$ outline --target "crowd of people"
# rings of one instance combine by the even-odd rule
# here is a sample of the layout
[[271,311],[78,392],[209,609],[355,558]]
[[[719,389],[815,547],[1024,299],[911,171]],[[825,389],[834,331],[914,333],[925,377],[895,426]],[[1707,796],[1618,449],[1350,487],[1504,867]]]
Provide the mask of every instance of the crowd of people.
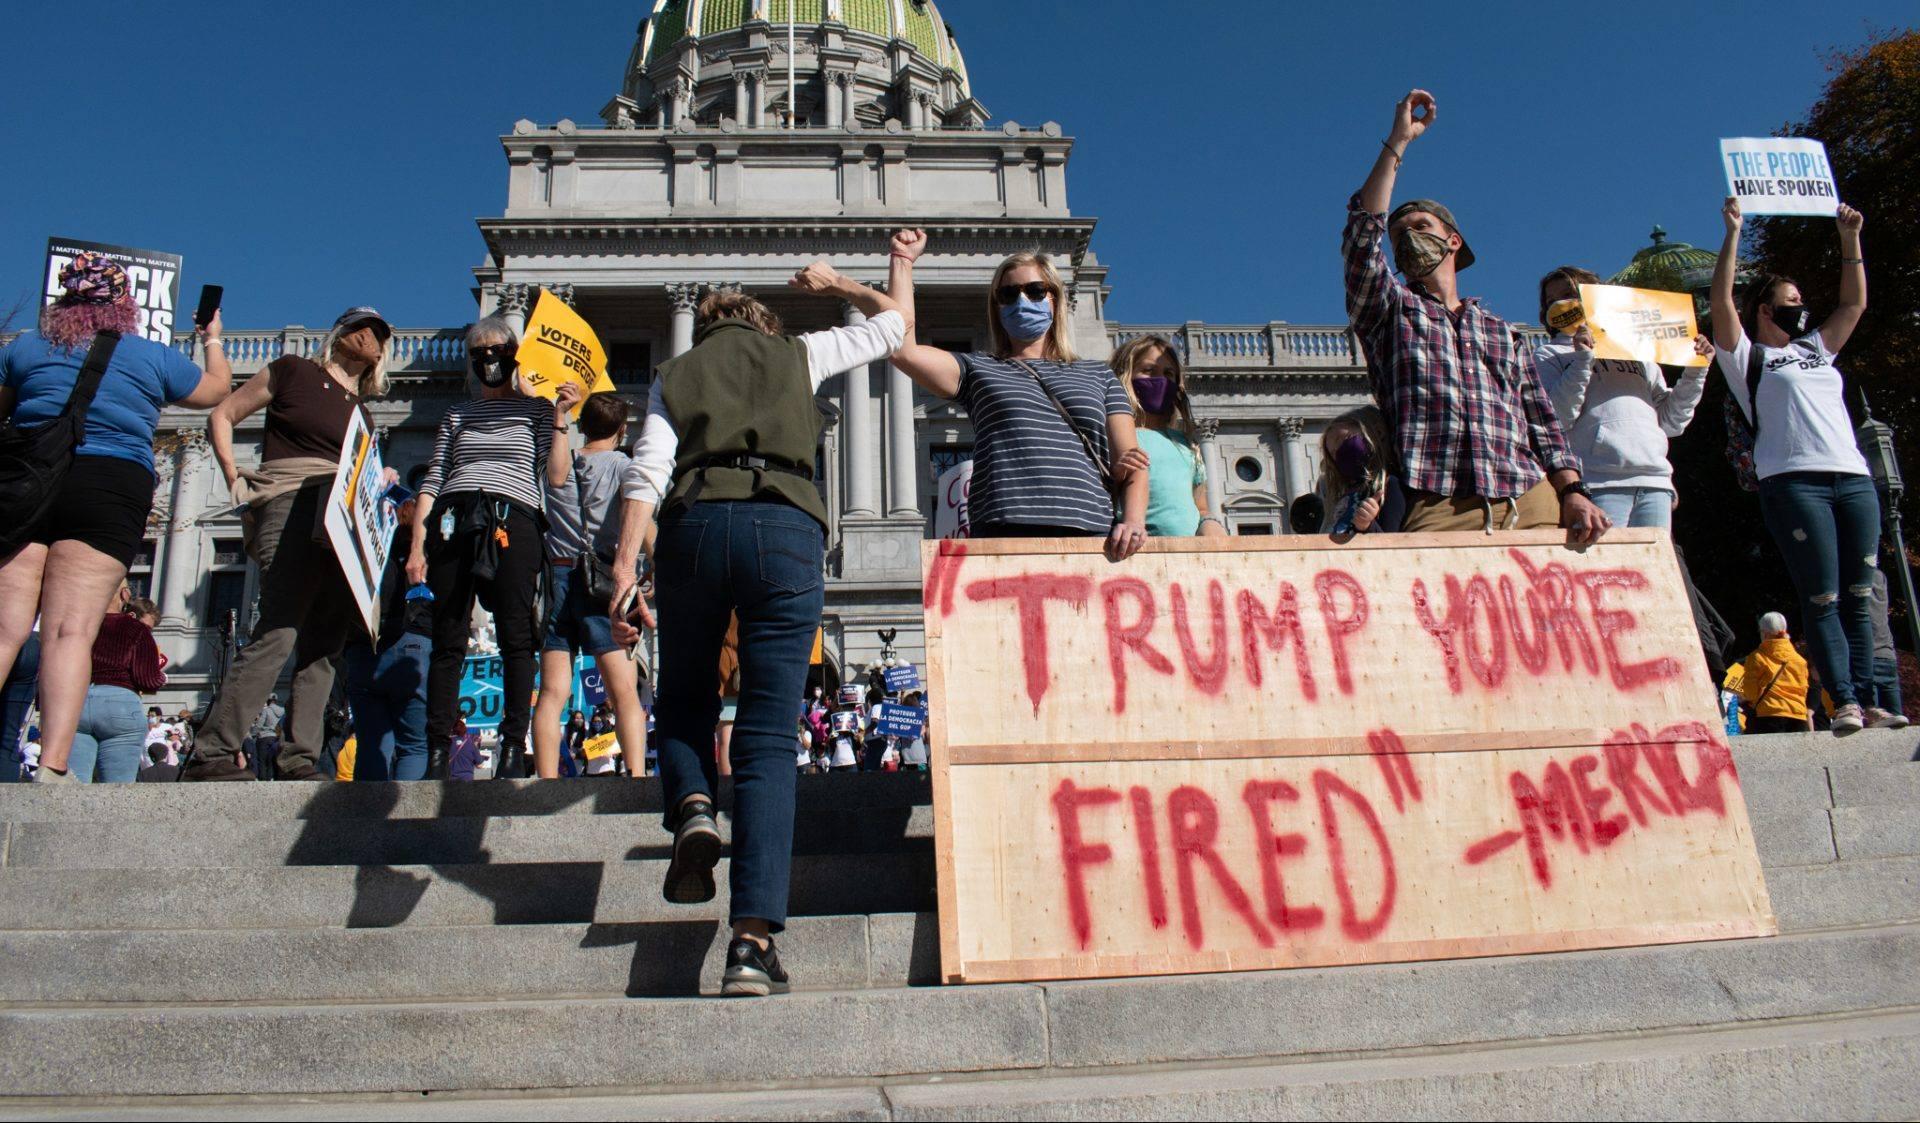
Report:
[[[731,928],[723,992],[766,995],[789,985],[772,940],[785,923],[798,773],[925,766],[924,742],[875,734],[881,700],[858,683],[834,705],[804,688],[824,600],[825,509],[813,475],[822,419],[813,399],[827,379],[887,359],[927,393],[963,405],[974,431],[971,532],[974,537],[1096,537],[1121,562],[1155,536],[1217,536],[1179,352],[1166,337],[1134,338],[1106,362],[1076,354],[1061,276],[1045,255],[1021,252],[1000,263],[984,293],[988,349],[957,354],[916,338],[914,268],[930,244],[924,231],[893,234],[885,289],[854,283],[822,260],[793,275],[794,291],[850,303],[861,322],[795,335],[754,295],[715,291],[699,305],[694,347],[658,366],[631,453],[623,452],[629,402],[565,385],[551,401],[530,395],[516,372],[516,327],[490,316],[467,331],[471,398],[446,411],[416,495],[394,486],[401,525],[382,584],[376,634],[365,633],[332,548],[312,534],[353,413],[386,391],[392,329],[370,306],[340,314],[314,358],[281,357],[234,389],[217,315],[199,327],[206,369],[135,335],[125,273],[87,253],[60,272],[62,294],[0,359],[9,436],[62,415],[71,396],[85,417],[73,463],[38,508],[0,509],[0,673],[38,662],[39,783],[127,778],[143,742],[137,695],[157,682],[150,603],[112,604],[151,508],[154,423],[163,404],[213,410],[207,430],[261,572],[259,617],[203,721],[164,740],[181,780],[320,779],[336,668],[344,665],[359,780],[472,775],[458,689],[476,600],[494,619],[505,683],[495,774],[531,769],[544,779],[587,764],[586,744],[611,731],[625,775],[660,774],[673,847],[662,893],[675,903],[711,900],[721,844],[714,803],[722,774],[732,778]],[[1450,208],[1430,198],[1392,204],[1401,163],[1438,119],[1435,99],[1417,89],[1401,100],[1368,177],[1349,201],[1342,244],[1347,311],[1372,375],[1374,403],[1336,418],[1324,433],[1316,530],[1334,535],[1564,528],[1571,545],[1594,543],[1615,526],[1670,526],[1680,499],[1666,444],[1689,425],[1709,375],[1690,369],[1673,386],[1654,364],[1600,358],[1577,304],[1592,271],[1566,264],[1541,278],[1540,312],[1555,334],[1538,348],[1459,287],[1475,256]],[[1729,383],[1752,444],[1752,470],[1769,531],[1793,574],[1813,672],[1831,697],[1835,733],[1905,721],[1876,684],[1872,600],[1880,513],[1833,365],[1867,302],[1859,212],[1839,208],[1840,301],[1816,323],[1794,280],[1770,275],[1734,292],[1741,211],[1730,199],[1712,293],[1712,335],[1695,341]],[[1768,619],[1769,641],[1747,671],[1763,728],[1777,688],[1797,689],[1782,619]],[[594,659],[609,699],[603,713],[566,715],[574,658]],[[265,411],[259,466],[242,470],[233,450],[235,425]],[[655,683],[638,655],[644,629],[657,629],[661,673]],[[266,705],[290,659],[293,679],[282,713]]]

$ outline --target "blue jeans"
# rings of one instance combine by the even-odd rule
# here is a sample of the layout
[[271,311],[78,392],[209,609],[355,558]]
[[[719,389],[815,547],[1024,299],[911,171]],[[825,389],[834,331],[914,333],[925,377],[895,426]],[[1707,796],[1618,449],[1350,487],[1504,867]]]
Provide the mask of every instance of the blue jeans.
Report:
[[1593,487],[1593,502],[1604,512],[1616,527],[1651,527],[1666,528],[1671,526],[1674,493],[1665,489],[1628,487],[1624,488],[1609,488]]
[[1872,577],[1879,551],[1880,506],[1870,477],[1826,472],[1783,473],[1760,481],[1760,498],[1765,523],[1785,561],[1801,604],[1803,626],[1815,669],[1837,705],[1863,704],[1875,697],[1872,618]]
[[804,511],[780,502],[702,502],[662,520],[656,545],[661,679],[657,699],[658,756],[669,826],[683,798],[717,791],[714,739],[721,703],[716,687],[720,649],[732,614],[737,614],[741,687],[730,749],[734,798],[730,883],[732,920],[761,919],[780,932],[787,914],[795,802],[794,732],[801,710],[812,644],[824,604],[822,527]]
[[40,661],[40,640],[38,631],[30,633],[20,649],[0,695],[0,784],[21,781],[19,752],[23,724],[36,696]]
[[1896,714],[1904,713],[1899,682],[1899,674],[1897,660],[1876,657],[1874,664],[1874,678],[1873,689],[1866,697],[1867,703]]
[[586,575],[577,565],[557,566],[553,570],[552,595],[553,604],[547,614],[547,625],[541,650],[572,653],[583,652],[595,658],[619,649],[612,637],[612,628],[606,601],[595,603],[588,597]]
[[133,783],[143,763],[143,750],[148,730],[144,707],[138,695],[125,687],[94,685],[89,687],[74,738],[67,768],[71,777],[82,782]]
[[424,780],[427,761],[427,678],[431,644],[430,637],[408,632],[378,656],[368,644],[355,641],[346,650],[346,687],[357,744],[354,771],[355,781]]

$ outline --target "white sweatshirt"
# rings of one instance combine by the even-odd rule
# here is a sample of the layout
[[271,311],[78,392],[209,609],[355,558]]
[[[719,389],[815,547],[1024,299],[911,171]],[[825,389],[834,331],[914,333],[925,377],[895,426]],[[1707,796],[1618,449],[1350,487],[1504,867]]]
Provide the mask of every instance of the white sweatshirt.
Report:
[[1705,391],[1708,367],[1687,368],[1678,384],[1669,389],[1659,366],[1649,363],[1594,358],[1592,352],[1574,347],[1568,334],[1558,334],[1534,351],[1536,366],[1570,446],[1583,465],[1582,479],[1594,488],[1646,488],[1674,491],[1667,441],[1685,431]]

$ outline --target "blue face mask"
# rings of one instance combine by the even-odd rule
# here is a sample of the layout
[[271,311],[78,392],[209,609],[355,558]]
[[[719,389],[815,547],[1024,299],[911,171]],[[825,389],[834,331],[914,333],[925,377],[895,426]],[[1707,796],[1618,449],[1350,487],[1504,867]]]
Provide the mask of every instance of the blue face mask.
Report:
[[1049,301],[1031,302],[1023,295],[1011,305],[1002,305],[999,310],[1002,325],[1011,339],[1020,343],[1029,343],[1046,335],[1053,323],[1053,310]]

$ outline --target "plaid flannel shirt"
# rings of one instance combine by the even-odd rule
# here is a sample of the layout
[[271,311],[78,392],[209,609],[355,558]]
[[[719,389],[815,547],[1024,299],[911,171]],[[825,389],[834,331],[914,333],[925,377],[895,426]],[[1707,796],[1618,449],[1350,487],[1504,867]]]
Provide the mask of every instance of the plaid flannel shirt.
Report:
[[1407,487],[1453,497],[1516,498],[1540,482],[1546,472],[1579,469],[1535,369],[1531,353],[1507,323],[1468,299],[1457,313],[1394,277],[1382,249],[1387,217],[1366,212],[1357,193],[1349,200],[1349,215],[1343,237],[1344,275],[1349,319],[1364,348],[1377,402],[1393,432]]

